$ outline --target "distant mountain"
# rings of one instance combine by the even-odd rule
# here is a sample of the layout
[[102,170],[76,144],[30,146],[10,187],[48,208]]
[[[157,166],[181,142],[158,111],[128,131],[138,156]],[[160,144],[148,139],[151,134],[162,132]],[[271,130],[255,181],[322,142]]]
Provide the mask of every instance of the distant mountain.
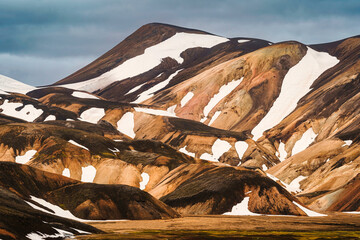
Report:
[[[274,43],[264,40],[248,38],[225,38],[202,31],[155,23],[143,26],[108,52],[80,70],[50,86],[34,88],[7,78],[0,78],[0,160],[20,163],[51,173],[63,182],[70,177],[79,184],[79,190],[97,188],[101,194],[92,197],[102,199],[105,190],[117,183],[139,189],[138,194],[150,201],[150,196],[141,192],[146,191],[156,198],[151,200],[155,205],[154,215],[136,215],[140,218],[176,217],[180,214],[270,214],[319,216],[316,212],[339,211],[360,211],[360,197],[358,193],[360,166],[359,148],[360,37],[356,36],[330,43],[307,45],[293,41]],[[101,205],[96,203],[72,206],[57,202],[49,196],[46,200],[89,219],[93,218],[80,214]],[[15,188],[0,182],[0,187],[13,193]],[[128,202],[124,207],[136,213],[138,208]],[[110,195],[106,195],[115,205],[119,201]],[[19,165],[9,165],[17,171]],[[121,219],[126,215],[115,215]],[[92,182],[87,185],[80,182]]]

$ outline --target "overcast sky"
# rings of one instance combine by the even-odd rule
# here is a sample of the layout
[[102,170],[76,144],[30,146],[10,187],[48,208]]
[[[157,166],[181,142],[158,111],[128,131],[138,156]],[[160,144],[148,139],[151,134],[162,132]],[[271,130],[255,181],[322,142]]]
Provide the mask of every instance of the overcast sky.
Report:
[[275,42],[287,40],[296,40],[307,44],[333,41],[360,34],[360,0],[254,0],[123,0],[0,0],[0,73],[31,85],[41,85],[50,84],[63,78],[89,63],[110,49],[144,24],[152,22],[159,22],[197,29],[228,37],[252,37],[264,39]]

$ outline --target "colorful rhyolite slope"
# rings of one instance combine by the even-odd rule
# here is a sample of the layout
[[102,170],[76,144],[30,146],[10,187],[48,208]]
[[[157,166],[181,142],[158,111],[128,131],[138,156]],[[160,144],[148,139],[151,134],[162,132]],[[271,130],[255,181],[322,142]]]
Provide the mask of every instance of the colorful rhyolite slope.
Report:
[[[108,52],[87,66],[52,86],[35,88],[2,76],[0,80],[0,160],[31,166],[24,173],[35,171],[32,167],[55,174],[62,182],[69,177],[76,181],[89,182],[90,186],[78,183],[67,190],[51,190],[46,199],[39,200],[40,195],[29,188],[21,197],[25,200],[42,201],[47,206],[62,206],[63,210],[70,210],[75,217],[91,219],[124,219],[124,214],[114,214],[118,202],[105,191],[113,191],[112,184],[122,184],[137,188],[141,196],[143,190],[155,197],[152,204],[157,210],[148,219],[160,216],[175,217],[179,214],[226,214],[237,215],[268,214],[320,216],[314,211],[360,211],[359,196],[356,192],[360,170],[359,134],[360,38],[354,37],[332,43],[307,46],[297,42],[271,43],[260,39],[238,38],[228,39],[200,31],[161,24],[149,24],[142,27]],[[96,186],[101,196],[95,194],[71,204],[60,197],[68,191],[89,191]],[[101,210],[103,203],[93,201],[104,196],[113,203],[106,202],[106,211]],[[17,188],[2,181],[0,186],[8,190]],[[8,165],[15,171],[20,171],[18,165]],[[87,214],[89,209],[99,209],[92,215]],[[134,205],[125,205],[135,214]],[[37,178],[40,174],[32,174],[32,178]],[[126,187],[116,191],[126,191]]]

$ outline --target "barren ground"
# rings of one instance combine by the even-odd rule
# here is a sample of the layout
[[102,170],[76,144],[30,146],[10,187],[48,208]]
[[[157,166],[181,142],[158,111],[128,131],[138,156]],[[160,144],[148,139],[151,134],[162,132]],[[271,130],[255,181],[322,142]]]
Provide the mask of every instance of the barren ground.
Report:
[[151,220],[100,222],[89,222],[89,224],[106,232],[108,234],[80,236],[76,239],[360,239],[360,215],[352,214],[333,214],[325,217],[304,217],[282,216],[190,216],[181,218],[164,220]]

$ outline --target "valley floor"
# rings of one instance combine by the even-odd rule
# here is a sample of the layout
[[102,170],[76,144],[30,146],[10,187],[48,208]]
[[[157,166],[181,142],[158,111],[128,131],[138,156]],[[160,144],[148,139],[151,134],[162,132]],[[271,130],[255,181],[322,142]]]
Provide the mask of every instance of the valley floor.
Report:
[[360,215],[352,214],[333,214],[325,217],[305,217],[283,216],[190,216],[181,218],[164,220],[153,220],[101,222],[90,222],[89,224],[102,230],[109,234],[81,236],[76,237],[76,239],[360,239]]

